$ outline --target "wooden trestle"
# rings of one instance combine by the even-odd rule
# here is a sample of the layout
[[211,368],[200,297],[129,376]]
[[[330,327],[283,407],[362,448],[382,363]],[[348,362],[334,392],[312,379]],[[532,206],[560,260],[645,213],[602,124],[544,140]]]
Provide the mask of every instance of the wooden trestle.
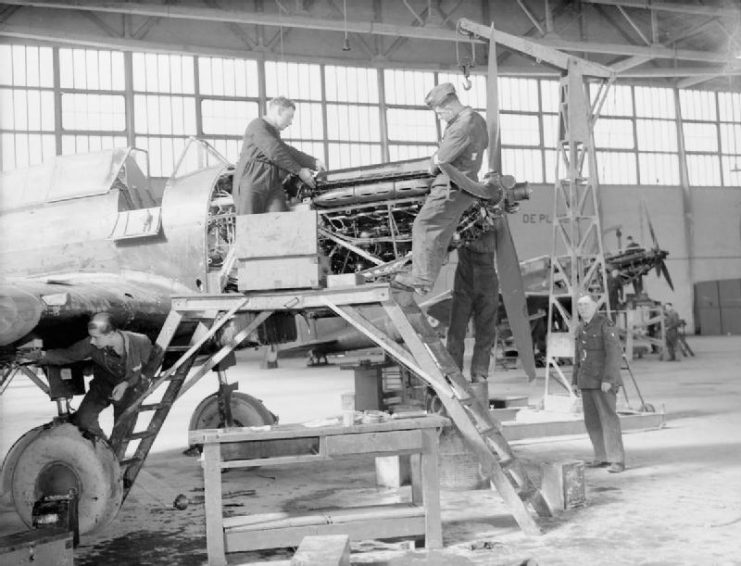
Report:
[[[151,386],[124,414],[140,413],[148,407],[155,411],[145,433],[133,433],[124,426],[114,431],[112,438],[120,460],[126,464],[126,493],[130,488],[174,401],[199,379],[220,362],[275,311],[301,311],[329,308],[374,342],[399,363],[405,366],[432,387],[440,399],[446,412],[480,460],[482,468],[511,511],[522,530],[529,536],[542,533],[530,510],[540,517],[551,517],[551,511],[539,489],[533,484],[520,460],[516,456],[502,434],[501,425],[477,398],[414,299],[413,293],[396,289],[387,284],[376,283],[351,287],[175,297],[172,302],[172,309],[156,343],[166,352],[181,324],[197,322],[200,330],[195,333],[189,349],[168,369],[156,377]],[[255,317],[249,324],[202,364],[185,380],[197,353],[235,314],[251,312]],[[363,314],[363,306],[380,305],[384,308],[391,324],[403,339],[397,343],[387,331],[373,324]],[[170,381],[166,393],[158,403],[147,405],[146,400],[164,381]],[[129,441],[141,439],[133,457],[126,460],[125,454]]]

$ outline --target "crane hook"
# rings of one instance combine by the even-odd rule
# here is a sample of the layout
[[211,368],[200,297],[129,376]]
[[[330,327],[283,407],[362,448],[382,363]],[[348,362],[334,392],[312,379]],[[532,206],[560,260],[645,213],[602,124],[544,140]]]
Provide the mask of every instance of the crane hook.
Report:
[[460,66],[463,73],[463,87],[465,91],[469,91],[472,87],[472,83],[470,79],[470,65],[463,64]]

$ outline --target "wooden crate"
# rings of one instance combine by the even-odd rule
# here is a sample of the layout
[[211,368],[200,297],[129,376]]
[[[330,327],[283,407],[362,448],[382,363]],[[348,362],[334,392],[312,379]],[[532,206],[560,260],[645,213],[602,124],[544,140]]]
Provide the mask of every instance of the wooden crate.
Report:
[[328,263],[319,252],[317,236],[317,215],[314,210],[302,209],[288,212],[272,213],[238,216],[236,224],[236,253],[238,273],[238,287],[240,291],[306,288],[317,288],[325,286],[329,268]]

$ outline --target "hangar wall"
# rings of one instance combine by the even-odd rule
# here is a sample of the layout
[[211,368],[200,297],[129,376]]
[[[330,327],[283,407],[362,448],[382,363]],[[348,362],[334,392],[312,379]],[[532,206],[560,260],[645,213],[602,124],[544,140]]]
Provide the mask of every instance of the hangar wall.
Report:
[[[631,187],[606,185],[599,188],[602,230],[621,225],[624,246],[626,236],[631,235],[644,247],[652,246],[649,227],[640,210],[641,199],[645,203],[660,247],[670,252],[666,263],[676,289],[671,290],[664,280],[653,273],[645,279],[645,288],[650,297],[656,300],[672,302],[682,318],[688,322],[688,332],[695,328],[694,311],[694,284],[701,281],[741,278],[741,195],[737,189],[693,188],[686,195],[681,187]],[[510,217],[510,224],[520,260],[551,254],[553,237],[551,219],[553,210],[553,186],[534,185],[530,201],[524,201],[519,212]],[[603,236],[603,245],[606,252],[617,251],[617,239],[613,231]]]

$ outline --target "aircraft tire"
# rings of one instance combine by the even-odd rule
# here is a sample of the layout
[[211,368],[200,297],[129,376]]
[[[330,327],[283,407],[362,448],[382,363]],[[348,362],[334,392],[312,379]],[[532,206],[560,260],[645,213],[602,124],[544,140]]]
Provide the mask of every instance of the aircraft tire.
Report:
[[93,441],[83,436],[77,427],[69,423],[65,423],[47,428],[34,436],[19,456],[12,477],[12,493],[16,511],[27,526],[32,527],[32,511],[34,503],[44,495],[65,494],[73,487],[78,492],[78,514],[80,534],[92,533],[106,526],[115,518],[122,503],[123,491],[122,473],[114,451],[107,442],[97,439]]
[[[242,392],[231,392],[231,410],[235,426],[260,426],[274,424],[278,420],[264,405],[259,399]],[[211,428],[222,428],[226,425],[221,419],[218,406],[218,394],[214,393],[208,396],[201,401],[192,414],[189,425],[189,430],[195,430]]]
[[12,445],[5,458],[0,473],[0,496],[7,496],[12,499],[12,479],[19,458],[25,449],[48,425],[43,425],[29,430],[25,433]]

